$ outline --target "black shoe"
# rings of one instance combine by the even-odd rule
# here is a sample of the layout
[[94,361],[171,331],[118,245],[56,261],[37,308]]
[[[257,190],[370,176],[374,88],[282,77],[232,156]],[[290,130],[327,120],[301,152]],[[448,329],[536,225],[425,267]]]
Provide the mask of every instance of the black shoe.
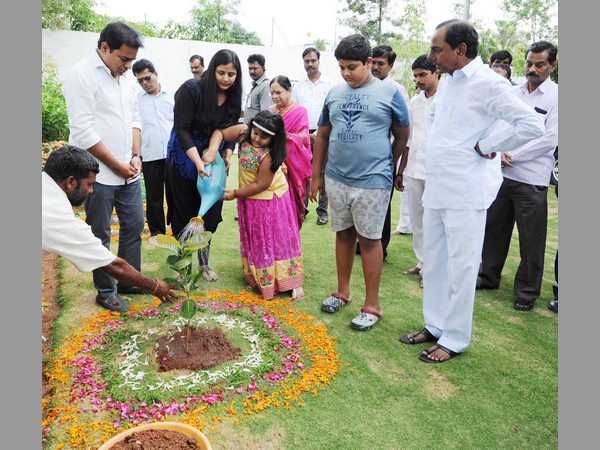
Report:
[[319,217],[316,222],[318,226],[319,225],[324,225],[328,223],[328,218],[326,217]]
[[549,309],[554,312],[557,313],[558,313],[558,299],[555,299],[553,300],[547,304],[548,308]]
[[237,217],[236,215],[234,218],[234,221],[238,221],[239,219],[238,215]]
[[119,286],[118,284],[117,289],[117,293],[120,294],[141,295],[149,295],[149,292],[141,289],[137,287],[129,286]]
[[492,286],[485,284],[485,283],[481,277],[477,277],[476,284],[476,290],[494,290],[499,288],[499,286]]
[[105,308],[112,311],[117,311],[124,312],[129,311],[130,307],[128,303],[121,298],[118,294],[113,294],[106,298],[105,298],[98,294],[96,298],[96,303]]
[[533,307],[534,305],[534,301],[522,299],[517,299],[514,304],[514,309],[521,311],[530,311]]

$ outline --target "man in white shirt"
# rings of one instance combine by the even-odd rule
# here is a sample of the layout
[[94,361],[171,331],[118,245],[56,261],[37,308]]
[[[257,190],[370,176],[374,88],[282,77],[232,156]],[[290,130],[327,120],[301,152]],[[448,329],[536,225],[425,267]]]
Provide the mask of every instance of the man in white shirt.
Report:
[[[389,45],[380,45],[372,48],[372,60],[371,73],[377,78],[396,87],[408,108],[409,98],[408,93],[405,87],[388,76],[393,67],[397,55]],[[412,234],[412,228],[409,213],[408,195],[402,190],[399,196],[401,196],[400,213],[399,221],[394,234]],[[391,230],[391,204],[394,188],[391,189],[390,202],[386,216],[381,239],[383,250],[384,261],[387,256],[387,248],[390,240]],[[399,164],[403,164],[400,159]]]
[[501,152],[502,170],[504,179],[497,196],[487,212],[487,221],[482,256],[482,264],[477,285],[477,289],[497,289],[500,284],[501,274],[509,249],[515,222],[519,230],[520,262],[514,281],[515,302],[513,308],[523,311],[530,311],[540,294],[543,275],[547,226],[547,192],[552,170],[555,162],[554,151],[558,144],[558,85],[549,78],[556,65],[557,47],[546,41],[539,41],[530,45],[526,52],[525,66],[527,82],[515,88],[516,95],[535,110],[545,122],[545,133],[541,138],[531,140],[513,151]]
[[425,146],[431,126],[432,118],[430,112],[431,105],[438,87],[439,77],[435,64],[427,59],[427,55],[421,55],[411,64],[415,83],[420,93],[411,99],[408,106],[411,119],[411,132],[407,147],[403,155],[404,169],[402,162],[399,168],[398,173],[408,197],[408,202],[413,234],[412,243],[417,262],[416,266],[404,271],[404,275],[416,275],[420,274],[423,264],[423,207],[421,202],[426,183],[425,170]]
[[138,101],[142,128],[141,149],[142,166],[146,196],[146,217],[151,236],[166,233],[164,208],[165,164],[167,147],[173,125],[173,116],[174,98],[172,93],[165,91],[159,82],[158,75],[152,62],[146,59],[142,59],[133,64],[132,71],[143,91],[138,96]]
[[[65,146],[51,153],[47,160],[42,176],[42,251],[57,254],[71,262],[82,272],[97,270],[105,272],[109,275],[131,286],[136,286],[149,292],[163,301],[176,299],[171,286],[161,280],[147,278],[125,261],[111,253],[92,232],[90,227],[75,216],[72,207],[81,205],[88,196],[93,192],[96,176],[99,171],[98,162],[86,151],[73,146]],[[117,311],[129,311],[129,304],[116,295],[111,298],[99,303],[107,309]]]
[[[540,115],[514,95],[509,82],[491,70],[478,55],[478,34],[470,23],[454,19],[438,24],[432,38],[431,52],[428,57],[446,77],[441,80],[432,107],[433,121],[426,147],[425,173],[427,178],[423,199],[424,260],[423,275],[424,286],[423,309],[425,329],[399,337],[404,344],[438,343],[421,353],[420,360],[430,363],[442,363],[465,351],[470,341],[475,289],[485,229],[486,211],[495,198],[502,180],[498,151],[510,151],[544,134],[544,126]],[[498,133],[491,134],[501,119],[512,125]]]
[[[141,264],[141,234],[144,224],[140,177],[142,165],[140,157],[141,151],[141,129],[135,84],[132,76],[126,74],[142,45],[140,36],[133,28],[123,22],[112,22],[101,31],[97,48],[87,57],[77,62],[67,76],[63,84],[63,92],[66,102],[70,131],[69,142],[90,152],[98,160],[100,169],[94,187],[94,193],[89,196],[85,204],[87,222],[105,247],[110,248],[110,224],[112,212],[115,207],[120,226],[118,255],[139,271]],[[98,292],[97,299],[98,303],[109,302],[118,293],[145,293],[140,289],[122,284],[116,289],[114,280],[103,271],[94,270],[94,285]]]
[[[334,82],[319,72],[320,62],[320,53],[316,48],[310,47],[303,51],[302,56],[305,70],[308,78],[293,85],[292,98],[293,101],[305,107],[308,113],[311,149],[314,153],[314,143],[318,127],[318,123],[325,99]],[[317,225],[324,225],[328,223],[327,198],[326,194],[319,194],[318,206],[316,210],[317,214]],[[308,214],[308,199],[309,191],[307,190],[305,202],[306,214]]]

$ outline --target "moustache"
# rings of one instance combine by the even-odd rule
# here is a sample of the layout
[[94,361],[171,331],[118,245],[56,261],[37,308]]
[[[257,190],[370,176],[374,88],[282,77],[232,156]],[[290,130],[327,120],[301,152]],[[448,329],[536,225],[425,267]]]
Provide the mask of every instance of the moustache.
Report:
[[529,73],[525,76],[530,77],[538,77],[538,75],[534,73]]

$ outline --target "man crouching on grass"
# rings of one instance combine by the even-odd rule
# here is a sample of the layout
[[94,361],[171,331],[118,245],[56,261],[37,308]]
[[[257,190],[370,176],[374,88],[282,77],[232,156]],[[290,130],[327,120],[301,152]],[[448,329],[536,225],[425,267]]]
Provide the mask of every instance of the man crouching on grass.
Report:
[[[350,280],[356,247],[357,237],[360,244],[366,293],[364,306],[359,313],[351,322],[351,327],[358,330],[369,330],[382,318],[382,308],[378,296],[383,257],[381,238],[391,190],[394,182],[394,168],[406,144],[409,134],[409,122],[406,104],[395,86],[381,81],[371,74],[371,49],[368,39],[361,35],[357,34],[344,38],[338,45],[334,53],[339,65],[341,74],[346,83],[332,87],[326,98],[320,119],[315,145],[310,199],[314,202],[319,192],[323,193],[323,180],[329,201],[331,229],[336,232],[336,263],[338,282],[338,290],[322,302],[321,310],[333,314],[351,301]],[[326,154],[328,159],[323,176],[322,169]],[[390,131],[395,141],[390,145]]]

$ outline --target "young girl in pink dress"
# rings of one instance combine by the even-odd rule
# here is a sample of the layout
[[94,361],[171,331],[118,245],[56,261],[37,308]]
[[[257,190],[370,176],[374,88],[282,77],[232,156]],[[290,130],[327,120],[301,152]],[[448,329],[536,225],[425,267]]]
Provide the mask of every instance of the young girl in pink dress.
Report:
[[[271,299],[280,292],[292,291],[291,299],[301,299],[304,295],[302,287],[304,269],[300,237],[295,208],[290,195],[290,190],[281,166],[286,157],[286,133],[283,120],[280,116],[268,111],[261,111],[252,120],[241,136],[239,143],[239,188],[225,191],[224,200],[237,200],[240,236],[240,249],[244,276],[247,283],[251,288],[258,288],[265,299]],[[221,131],[226,140],[233,140],[243,126],[239,125]]]

